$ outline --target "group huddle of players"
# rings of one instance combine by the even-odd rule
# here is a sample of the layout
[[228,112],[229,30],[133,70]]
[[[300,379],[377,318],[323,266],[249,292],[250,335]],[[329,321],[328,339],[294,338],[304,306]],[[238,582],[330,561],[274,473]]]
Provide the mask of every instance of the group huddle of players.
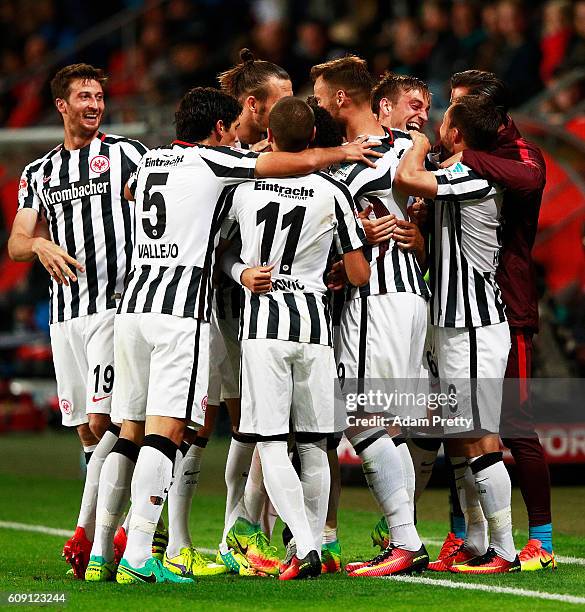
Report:
[[[296,579],[342,570],[336,518],[340,492],[337,445],[344,434],[361,459],[366,480],[383,515],[371,534],[380,555],[344,566],[350,576],[381,576],[429,570],[481,574],[554,567],[549,508],[529,511],[531,539],[518,556],[512,536],[510,479],[501,457],[500,428],[504,375],[519,379],[513,395],[504,402],[518,412],[529,409],[522,382],[529,374],[529,342],[538,322],[512,320],[521,287],[498,282],[511,255],[530,294],[530,252],[536,224],[510,211],[515,194],[534,204],[526,214],[537,217],[545,170],[539,150],[521,138],[507,112],[504,85],[491,73],[468,71],[453,76],[451,102],[440,129],[440,145],[433,149],[424,133],[432,98],[425,83],[414,77],[389,74],[374,83],[364,60],[352,55],[312,67],[314,94],[307,102],[295,97],[286,71],[243,50],[240,63],[219,76],[220,89],[194,87],[183,96],[175,116],[176,140],[150,151],[139,142],[100,132],[106,76],[90,65],[65,66],[51,82],[53,97],[64,122],[64,142],[25,168],[20,182],[19,207],[8,245],[13,260],[39,259],[51,276],[51,338],[63,424],[76,427],[89,462],[77,529],[62,551],[77,578],[89,581],[146,582],[191,582],[195,576],[233,573]],[[189,516],[206,446],[222,400],[228,408],[233,431],[224,474],[227,488],[224,532],[214,562],[197,552],[189,532]],[[440,430],[382,424],[368,417],[382,409],[367,404],[351,422],[337,400],[352,389],[366,397],[383,380],[412,390],[438,389],[455,396],[455,403],[446,407]],[[441,442],[452,465],[460,523],[447,538],[438,559],[432,563],[415,527],[415,502],[425,489]],[[280,560],[270,542],[276,515],[283,519],[286,557]],[[522,253],[509,238],[520,232],[526,239]],[[423,420],[429,413],[426,404],[408,413]],[[524,296],[524,307],[529,309],[536,296]],[[160,519],[166,501],[168,526]]]

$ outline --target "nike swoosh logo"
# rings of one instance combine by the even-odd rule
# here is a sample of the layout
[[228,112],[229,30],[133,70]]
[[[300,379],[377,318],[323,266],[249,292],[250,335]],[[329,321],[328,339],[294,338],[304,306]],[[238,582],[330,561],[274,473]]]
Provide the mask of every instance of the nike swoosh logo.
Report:
[[96,403],[103,400],[108,398],[111,397],[111,394],[101,397],[96,397],[95,394],[92,398],[92,402],[95,403]]
[[546,568],[547,567],[552,563],[552,559],[549,560],[545,562],[541,561],[543,560],[541,558],[540,561],[542,568]]
[[196,470],[198,471],[188,471],[184,472],[184,475],[187,476],[198,474],[200,473],[200,470]]
[[246,555],[248,548],[248,546],[244,547],[239,541],[236,535],[234,533],[234,538],[239,547],[240,548],[243,555]]
[[124,571],[132,576],[136,577],[142,581],[150,583],[156,583],[156,578],[155,574],[151,572],[152,573],[148,576],[138,573],[127,567],[124,567],[123,570]]

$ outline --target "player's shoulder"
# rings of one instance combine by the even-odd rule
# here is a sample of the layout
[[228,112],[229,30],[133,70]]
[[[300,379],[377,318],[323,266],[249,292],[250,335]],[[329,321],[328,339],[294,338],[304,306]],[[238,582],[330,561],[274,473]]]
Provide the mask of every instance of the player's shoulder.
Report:
[[29,174],[34,174],[42,168],[51,161],[55,154],[59,153],[63,147],[61,143],[48,152],[32,161],[25,166],[23,172]]
[[125,136],[113,134],[101,134],[97,136],[103,143],[106,147],[119,147],[123,149],[132,149],[142,155],[148,151],[148,148],[140,141]]
[[476,180],[481,180],[488,182],[485,178],[479,175],[478,173],[461,161],[457,161],[447,167],[437,169],[432,172],[438,176],[442,176],[444,181],[448,181],[454,183]]

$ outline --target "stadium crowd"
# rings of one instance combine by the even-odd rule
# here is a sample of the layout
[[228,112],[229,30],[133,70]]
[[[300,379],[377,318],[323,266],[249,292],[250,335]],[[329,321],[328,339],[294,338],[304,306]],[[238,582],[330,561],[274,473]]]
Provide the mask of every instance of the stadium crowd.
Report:
[[[29,1],[3,0],[0,4],[0,32],[3,42],[0,58],[0,126],[19,127],[55,118],[45,110],[50,106],[46,66],[58,55],[61,64],[84,59],[105,67],[111,75],[109,98],[111,106],[116,100],[132,101],[126,116],[131,119],[138,106],[174,102],[191,83],[215,85],[215,75],[237,60],[237,50],[246,45],[259,56],[284,67],[290,75],[296,92],[303,94],[311,88],[307,76],[310,66],[354,51],[368,60],[372,74],[379,76],[386,70],[424,77],[434,95],[434,108],[444,108],[448,100],[448,79],[451,73],[473,67],[497,73],[510,88],[512,108],[524,104],[546,86],[554,86],[564,75],[585,65],[585,1],[551,0],[540,2],[501,0],[480,3],[474,0],[423,0],[418,2],[365,0],[359,2],[320,0],[304,4],[290,0],[171,0],[163,2],[152,0],[119,2],[118,8],[139,10],[136,30],[114,28],[108,35],[77,51],[75,45],[79,34],[111,17],[109,5],[94,4],[78,12],[73,2],[50,0]],[[560,117],[583,95],[582,82],[555,97],[543,111]],[[225,14],[238,14],[238,19],[224,19]]]

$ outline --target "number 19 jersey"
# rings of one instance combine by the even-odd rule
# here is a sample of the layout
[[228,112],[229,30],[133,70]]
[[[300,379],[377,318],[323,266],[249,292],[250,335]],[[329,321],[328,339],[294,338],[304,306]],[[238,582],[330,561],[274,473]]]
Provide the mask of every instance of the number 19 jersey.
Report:
[[227,213],[226,197],[230,186],[254,177],[257,153],[236,150],[228,147],[210,147],[175,141],[172,145],[151,150],[143,158],[129,185],[135,196],[135,236],[131,270],[118,313],[160,313],[209,321],[211,310],[211,273],[222,221]]
[[233,204],[227,220],[234,220],[239,224],[242,246],[240,258],[249,267],[272,265],[272,290],[264,295],[253,294],[246,288],[240,327],[240,339],[275,339],[328,345],[332,344],[330,315],[324,279],[334,235],[338,236],[341,249],[344,253],[360,248],[366,243],[362,225],[356,218],[352,197],[346,186],[320,172],[301,177],[259,180],[241,185],[233,191]]

